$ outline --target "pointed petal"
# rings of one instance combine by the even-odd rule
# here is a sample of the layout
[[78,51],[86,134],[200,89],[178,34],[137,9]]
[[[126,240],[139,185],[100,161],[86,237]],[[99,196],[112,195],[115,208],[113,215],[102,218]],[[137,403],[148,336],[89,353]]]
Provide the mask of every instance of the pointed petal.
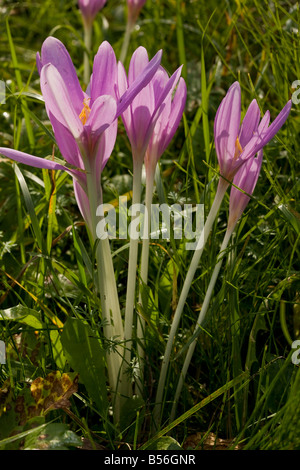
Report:
[[156,100],[156,105],[155,110],[153,115],[153,119],[155,119],[156,112],[157,113],[159,113],[159,109],[163,102],[170,96],[171,96],[180,78],[182,67],[181,65],[173,74],[165,85],[161,90],[159,96],[156,90],[156,95],[158,95],[158,97]]
[[[127,90],[128,88],[128,82],[126,72],[124,66],[119,60],[118,65],[118,102],[120,98]],[[128,106],[124,111],[122,114],[122,120],[124,124],[129,140],[132,141],[132,119],[131,106]]]
[[[132,132],[131,145],[136,147],[138,149],[143,146],[145,133],[154,108],[154,101],[152,79],[132,101],[131,105],[132,125]],[[129,88],[133,83],[143,72],[149,63],[148,54],[144,47],[139,47],[132,56],[129,67],[128,78]]]
[[41,85],[42,93],[46,103],[47,111],[54,115],[57,120],[61,122],[64,126],[68,128],[75,139],[79,138],[83,130],[83,126],[73,105],[73,97],[71,98],[68,90],[61,76],[55,66],[48,64],[43,67],[41,73]]
[[263,141],[264,139],[264,144],[262,145],[265,145],[271,140],[284,124],[290,113],[292,105],[292,101],[290,99],[273,122],[271,124],[268,128],[264,136]]
[[253,136],[254,133],[257,129],[259,124],[260,118],[260,110],[256,100],[254,99],[250,104],[245,115],[240,129],[239,136],[239,143],[243,149]]
[[146,49],[144,47],[140,46],[134,52],[131,58],[129,66],[128,75],[128,80],[129,86],[133,84],[133,83],[142,73],[147,66],[149,62],[148,54]]
[[82,111],[84,95],[78,79],[77,74],[70,56],[67,50],[61,41],[53,37],[48,37],[43,43],[41,51],[41,62],[43,66],[49,63],[56,67],[62,78],[68,90],[69,94],[72,98],[73,104],[78,114]]
[[129,105],[137,94],[146,86],[153,77],[160,63],[162,54],[162,50],[160,50],[149,63],[142,73],[138,76],[127,90],[121,97],[119,100],[117,110],[117,116],[120,116]]
[[148,168],[150,164],[153,170],[164,150],[164,143],[167,137],[168,129],[168,123],[171,118],[171,113],[172,107],[171,96],[169,99],[165,100],[165,104],[161,111],[160,115],[157,119],[150,138],[145,157],[146,172]]
[[243,151],[237,159],[232,161],[231,170],[229,177],[231,179],[248,160],[253,158],[256,154],[264,145],[264,136],[268,128],[270,120],[270,114],[268,110],[263,117],[258,127],[253,136],[243,149]]
[[[163,144],[164,134],[168,126],[172,107],[172,97],[170,92],[164,101],[164,105],[162,107],[160,99],[169,80],[169,76],[163,67],[160,65],[151,82],[153,89],[153,96],[151,106],[151,120],[145,123],[144,135],[146,138],[146,132],[154,117],[155,121],[152,126],[152,132],[149,141],[147,152],[145,159],[145,164],[148,165],[148,160],[151,154],[151,160],[155,160],[154,166],[161,155],[160,149]],[[156,116],[152,116],[157,107],[159,110]]]
[[39,52],[37,52],[36,55],[36,63],[39,75],[40,75],[42,67],[43,66]]
[[171,98],[173,92],[179,80],[182,68],[181,65],[174,73],[169,80],[167,84],[161,92],[157,101],[156,106],[148,125],[147,131],[145,134],[144,140],[145,152],[157,121],[161,113],[163,113],[164,108],[165,108],[167,100]]
[[117,74],[117,63],[115,54],[113,49],[111,45],[105,40],[100,46],[96,55],[95,55],[93,67],[93,76],[91,84],[91,106],[93,103],[99,96],[104,95],[110,95],[116,98]]
[[233,158],[235,153],[235,144],[238,136],[240,124],[241,102],[241,92],[239,82],[234,82],[229,89],[225,97],[222,101],[217,111],[214,124],[215,145],[221,172],[225,176]]
[[157,162],[170,143],[179,125],[185,107],[187,91],[185,81],[181,77],[173,99],[171,104],[171,97],[166,102],[170,101],[170,105],[163,110],[158,119],[154,128],[153,133],[148,146],[145,161],[146,170],[151,167],[154,171]]
[[[157,71],[152,80],[153,85],[153,89],[155,101],[155,107],[159,106],[160,99],[170,79],[169,75],[168,74],[165,69],[161,66],[160,65]],[[178,68],[175,72],[175,75],[179,70]]]
[[264,134],[268,128],[270,120],[270,112],[267,110],[262,119],[259,125],[257,130],[257,134],[260,135]]
[[24,164],[37,168],[47,169],[54,170],[61,170],[68,171],[68,169],[62,165],[59,164],[53,161],[38,157],[19,151],[13,149],[5,148],[0,148],[0,154],[10,159],[18,162]]
[[162,153],[166,150],[176,131],[182,118],[183,112],[185,107],[187,94],[187,89],[186,84],[183,78],[181,77],[172,102],[172,107],[167,129],[165,141],[163,142]]
[[239,159],[235,163],[236,168],[245,161],[254,156],[258,151],[258,150],[262,148],[264,144],[264,136],[267,131],[269,125],[270,119],[270,114],[267,110],[253,136],[244,148],[242,153]]
[[268,110],[262,119],[257,131],[246,147],[242,155],[243,160],[246,160],[253,155],[254,155],[268,143],[275,135],[280,129],[283,125],[288,117],[292,106],[291,99],[284,107],[269,127],[270,118],[270,114]]

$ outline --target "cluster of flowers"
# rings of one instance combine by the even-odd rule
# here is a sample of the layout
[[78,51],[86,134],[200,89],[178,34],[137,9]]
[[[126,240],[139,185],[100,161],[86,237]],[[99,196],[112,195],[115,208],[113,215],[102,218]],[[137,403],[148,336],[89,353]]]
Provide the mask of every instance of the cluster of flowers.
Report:
[[[64,166],[56,162],[7,148],[0,148],[0,153],[9,158],[34,167],[56,170],[64,170],[72,174],[78,206],[89,227],[91,218],[88,196],[87,177],[88,171],[96,179],[98,191],[97,200],[101,197],[101,174],[113,150],[117,134],[117,117],[122,117],[132,147],[133,165],[138,166],[144,162],[148,178],[153,178],[157,162],[169,144],[177,129],[184,110],[186,98],[186,83],[180,75],[181,67],[169,78],[167,73],[160,63],[163,51],[158,52],[150,62],[146,49],[140,46],[134,53],[130,62],[128,77],[121,61],[117,63],[114,51],[108,42],[103,42],[95,56],[92,75],[86,91],[82,90],[70,56],[64,45],[57,38],[49,37],[43,42],[41,54],[37,53],[37,67],[40,74],[40,82],[47,112],[52,125],[58,146],[62,155],[70,166]],[[274,136],[282,126],[287,118],[291,108],[290,100],[269,127],[270,115],[268,110],[260,122],[260,111],[256,100],[252,101],[240,126],[241,92],[239,83],[235,82],[229,89],[216,114],[214,129],[216,150],[221,173],[220,186],[231,182],[247,194],[240,191],[235,187],[231,187],[230,208],[230,224],[235,224],[244,210],[255,187],[259,175],[262,159],[262,149]]]
[[90,228],[91,218],[89,199],[88,176],[95,178],[98,195],[92,195],[98,202],[101,198],[101,174],[113,150],[117,134],[117,118],[122,116],[132,147],[134,161],[137,165],[145,160],[147,172],[152,175],[153,168],[173,137],[182,116],[186,97],[186,88],[184,80],[180,76],[180,68],[170,77],[160,64],[162,50],[149,62],[147,52],[143,47],[139,47],[132,56],[128,77],[122,64],[117,62],[113,49],[108,42],[102,42],[95,57],[90,83],[86,91],[82,90],[73,64],[66,48],[58,39],[49,36],[42,45],[41,55],[37,53],[37,65],[40,76],[40,84],[46,108],[60,152],[69,165],[64,166],[54,161],[6,148],[1,148],[1,154],[17,161],[34,167],[57,170],[65,170],[73,176],[77,202],[84,218]]

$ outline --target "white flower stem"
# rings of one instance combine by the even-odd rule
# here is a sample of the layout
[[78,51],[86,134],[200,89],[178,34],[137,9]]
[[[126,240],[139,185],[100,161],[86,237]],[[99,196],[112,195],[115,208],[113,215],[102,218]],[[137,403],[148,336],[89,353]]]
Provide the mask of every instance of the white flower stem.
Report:
[[[146,180],[145,212],[144,223],[143,238],[141,260],[140,275],[139,298],[139,304],[144,311],[147,311],[147,305],[145,305],[143,301],[142,290],[147,286],[148,280],[149,252],[151,217],[151,206],[153,197],[154,175],[150,174]],[[144,361],[145,330],[145,319],[139,314],[137,321],[137,347],[139,363],[139,374],[137,380],[137,394],[142,393],[143,389]]]
[[218,189],[203,229],[203,236],[200,237],[201,245],[196,248],[187,273],[172,323],[162,363],[155,403],[153,415],[154,431],[159,430],[160,423],[164,390],[166,377],[167,373],[174,340],[185,303],[188,294],[205,245],[226,191],[228,184],[225,180],[221,179],[219,183]]
[[[199,332],[204,320],[207,313],[213,291],[214,287],[220,271],[222,265],[224,254],[223,252],[225,251],[228,245],[234,226],[229,229],[227,228],[220,250],[218,258],[219,260],[215,266],[204,300],[197,322],[194,332],[195,335],[198,331]],[[179,379],[175,395],[170,417],[171,423],[174,419],[177,405],[185,378],[189,365],[197,343],[197,335],[189,346],[183,366]]]
[[[102,201],[102,196],[100,183],[95,182],[95,172],[92,171],[88,158],[85,158],[85,163],[90,214],[89,228],[91,233],[92,242],[97,244],[96,250],[97,272],[98,288],[100,293],[101,303],[102,319],[104,323],[103,329],[105,338],[110,341],[114,338],[122,342],[124,338],[124,334],[121,314],[117,289],[111,252],[108,238],[97,240],[96,233],[96,225],[97,227],[96,216],[97,207]],[[120,396],[117,392],[120,384],[120,374],[122,362],[122,346],[116,346],[113,351],[106,354],[109,382],[113,393],[115,394],[114,399],[114,417],[116,422],[118,422],[120,410]]]
[[119,59],[123,64],[125,60],[127,55],[131,34],[134,28],[135,24],[133,24],[128,20],[127,20],[125,32],[122,45],[121,51]]
[[[136,290],[137,271],[139,238],[136,233],[129,233],[130,238],[129,255],[127,286],[126,298],[124,332],[125,348],[124,352],[123,371],[122,376],[124,376],[122,391],[122,396],[131,396],[132,392],[128,377],[126,382],[126,368],[130,365],[131,359],[132,340],[133,318]],[[141,187],[142,165],[138,163],[139,164],[134,164],[133,173],[132,205],[134,210],[135,205],[140,204],[141,194]],[[132,217],[131,224],[134,224],[137,218],[140,219],[139,211],[137,214]]]

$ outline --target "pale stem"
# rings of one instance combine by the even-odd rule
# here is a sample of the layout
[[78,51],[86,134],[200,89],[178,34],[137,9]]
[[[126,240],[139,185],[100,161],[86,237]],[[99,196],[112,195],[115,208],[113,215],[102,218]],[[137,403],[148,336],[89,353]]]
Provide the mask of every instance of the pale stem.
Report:
[[[139,238],[137,234],[129,233],[130,240],[129,251],[129,256],[126,299],[124,330],[124,352],[123,371],[122,376],[125,376],[123,381],[122,394],[124,396],[132,396],[132,391],[130,388],[130,383],[127,375],[127,380],[126,377],[126,368],[130,365],[131,359],[132,340],[133,318],[136,290],[137,271]],[[134,164],[133,173],[132,205],[133,206],[140,204],[141,194],[142,165],[138,163],[139,164]],[[137,218],[140,219],[140,214],[139,211],[131,218],[131,224],[134,224]]]
[[132,32],[135,26],[135,23],[130,22],[132,21],[127,20],[125,32],[122,45],[119,61],[120,60],[123,64],[126,58]]
[[[104,327],[103,329],[105,338],[111,340],[117,336],[116,340],[123,341],[124,335],[116,283],[108,236],[107,238],[98,240],[98,244],[96,248],[98,287],[100,292],[102,316]],[[109,382],[113,393],[115,393],[114,406],[114,414],[116,423],[119,419],[120,407],[120,399],[117,391],[120,380],[119,376],[121,368],[123,352],[120,345],[112,351],[106,354]],[[94,243],[97,241],[96,232],[96,224],[97,226],[96,215],[97,207],[102,201],[102,195],[100,189],[100,183],[95,182],[95,173],[92,172],[89,162],[88,157],[84,156],[86,172],[88,195],[91,216],[90,225],[91,236]]]
[[[213,291],[213,290],[221,268],[224,256],[224,252],[228,245],[234,226],[230,229],[227,228],[221,247],[218,259],[220,259],[216,265],[212,274],[211,278],[204,300],[197,322],[194,332],[194,336],[195,335],[200,332],[200,328],[203,324],[205,317],[207,313]],[[188,369],[197,343],[198,334],[191,343],[188,350],[183,366],[179,379],[175,395],[170,417],[171,423],[174,419],[177,405],[181,392],[185,378]]]
[[[146,178],[145,214],[144,223],[142,249],[141,260],[140,275],[139,298],[139,303],[143,311],[147,311],[147,305],[144,304],[143,300],[142,291],[147,286],[148,280],[149,252],[151,219],[151,207],[153,196],[154,178],[154,174],[150,173]],[[144,361],[145,330],[145,319],[140,315],[138,315],[137,324],[137,347],[139,363],[139,374],[137,380],[137,392],[141,393],[143,389]]]
[[108,238],[99,240],[96,252],[98,271],[98,277],[103,317],[106,324],[104,327],[104,334],[107,340],[118,341],[122,344],[113,346],[113,350],[107,353],[108,370],[112,391],[115,395],[114,401],[115,405],[114,410],[115,414],[120,408],[119,398],[122,378],[120,375],[122,365],[124,332],[123,328],[116,282],[110,247]]
[[199,240],[200,244],[195,251],[189,267],[174,316],[162,363],[157,392],[153,416],[154,420],[154,425],[159,429],[161,414],[162,404],[165,382],[174,340],[185,303],[188,294],[203,251],[206,242],[214,222],[217,215],[228,185],[226,181],[222,179],[219,183],[218,189],[213,203],[203,229],[203,237],[201,236]]
[[84,59],[84,82],[87,86],[88,85],[90,80],[90,64],[89,57],[91,49],[92,41],[92,23],[93,22],[84,20],[83,22],[84,28],[84,42],[85,46]]

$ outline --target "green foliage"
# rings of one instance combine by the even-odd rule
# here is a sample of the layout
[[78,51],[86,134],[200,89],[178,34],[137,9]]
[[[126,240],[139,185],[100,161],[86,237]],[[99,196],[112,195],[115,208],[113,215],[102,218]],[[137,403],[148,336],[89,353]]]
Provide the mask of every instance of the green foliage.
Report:
[[72,431],[68,429],[67,425],[58,423],[48,423],[42,430],[38,429],[34,429],[34,431],[26,437],[23,449],[26,450],[69,450],[76,448],[81,447],[82,443],[81,438]]
[[157,440],[156,442],[145,449],[146,450],[150,451],[151,450],[165,450],[163,451],[172,450],[177,451],[182,449],[178,443],[175,439],[169,436],[164,436]]
[[14,435],[20,433],[25,430],[29,423],[33,423],[40,422],[49,411],[54,409],[65,408],[70,406],[68,399],[77,389],[78,376],[73,373],[71,375],[65,374],[60,374],[60,372],[52,372],[45,378],[39,377],[32,382],[30,386],[26,385],[16,396],[8,379],[0,390],[1,407],[0,408],[0,440],[0,448],[10,443],[7,439],[10,435]]
[[63,350],[73,370],[79,373],[80,379],[84,384],[91,398],[96,404],[101,415],[105,417],[108,410],[108,406],[106,385],[105,360],[104,349],[96,335],[88,325],[80,319],[68,318],[64,326],[61,339]]

